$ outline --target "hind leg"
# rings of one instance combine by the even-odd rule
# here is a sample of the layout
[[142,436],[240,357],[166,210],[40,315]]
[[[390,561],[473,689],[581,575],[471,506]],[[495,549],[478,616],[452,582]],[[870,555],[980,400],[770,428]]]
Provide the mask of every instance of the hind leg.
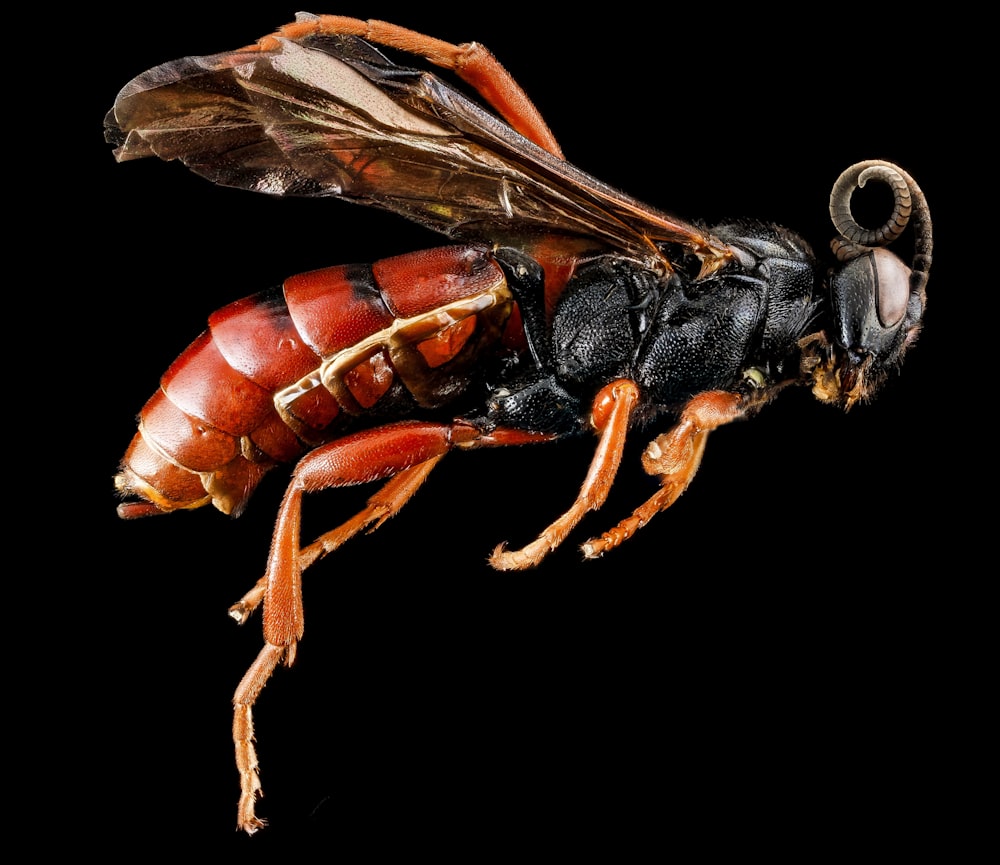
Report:
[[[237,825],[251,834],[264,824],[255,814],[255,804],[261,793],[258,761],[253,741],[252,708],[278,664],[291,665],[304,630],[301,576],[303,568],[368,525],[376,527],[402,507],[445,453],[455,447],[468,448],[549,441],[552,436],[499,429],[486,436],[467,423],[401,422],[346,436],[311,451],[299,461],[279,509],[265,577],[230,613],[240,621],[262,600],[265,645],[235,691],[233,735],[241,788]],[[303,550],[300,546],[301,507],[303,494],[387,478],[392,478],[360,514]]]
[[[368,500],[366,507],[359,513],[336,528],[322,535],[300,551],[299,566],[301,571],[336,549],[364,528],[374,532],[386,521],[396,515],[428,477],[431,471],[440,461],[443,455],[439,455],[402,471],[390,478],[380,490]],[[242,625],[264,599],[267,583],[266,575],[236,603],[229,608],[229,615]]]
[[562,152],[553,134],[529,98],[510,74],[483,45],[475,42],[456,45],[383,21],[356,19],[341,15],[306,16],[261,39],[251,49],[271,52],[279,47],[278,38],[300,40],[313,34],[358,36],[373,43],[413,54],[454,73],[472,87],[518,132],[555,156],[563,158]]

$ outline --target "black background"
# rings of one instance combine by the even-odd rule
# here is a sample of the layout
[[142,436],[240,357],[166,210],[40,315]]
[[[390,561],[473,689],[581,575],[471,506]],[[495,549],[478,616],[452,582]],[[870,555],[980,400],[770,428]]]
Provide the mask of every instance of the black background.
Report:
[[[478,39],[490,47],[535,100],[573,163],[640,198],[688,219],[765,218],[797,229],[821,251],[831,235],[825,205],[839,171],[860,158],[888,158],[907,168],[927,193],[938,232],[924,337],[877,402],[844,415],[800,392],[785,394],[757,418],[714,433],[699,476],[679,504],[613,555],[585,564],[571,541],[532,573],[495,574],[484,559],[499,540],[523,545],[572,500],[590,459],[592,443],[454,455],[443,463],[403,514],[372,537],[356,539],[305,575],[307,630],[295,668],[277,672],[255,711],[269,828],[250,840],[233,830],[238,784],[231,757],[229,697],[260,645],[259,617],[238,629],[224,612],[262,573],[284,476],[273,472],[239,521],[210,510],[134,522],[116,520],[111,477],[161,372],[202,329],[210,311],[295,273],[330,264],[370,260],[439,243],[439,237],[395,217],[332,201],[279,200],[211,186],[177,165],[143,161],[117,166],[102,140],[101,121],[121,85],[166,59],[238,48],[293,17],[293,6],[241,13],[237,4],[171,6],[145,23],[128,15],[95,21],[76,71],[76,108],[86,108],[72,170],[89,181],[65,205],[84,244],[74,262],[103,333],[87,324],[76,416],[94,443],[71,456],[74,506],[98,526],[73,556],[84,581],[70,653],[74,699],[91,731],[80,744],[90,777],[90,837],[112,846],[120,839],[174,840],[198,849],[262,850],[321,835],[328,851],[480,853],[532,845],[533,850],[566,850],[565,843],[665,843],[664,830],[738,823],[766,785],[772,807],[845,842],[854,828],[880,824],[886,839],[920,816],[873,819],[882,797],[921,801],[930,760],[912,761],[913,748],[932,734],[923,706],[949,699],[944,653],[951,650],[962,597],[961,528],[944,534],[962,420],[945,411],[957,366],[956,214],[944,178],[945,158],[927,131],[952,121],[927,86],[947,73],[932,54],[901,61],[902,43],[933,44],[933,26],[872,17],[863,22],[656,11],[647,16],[538,16],[533,4],[507,3],[485,15],[359,6],[313,10],[380,17],[456,42]],[[629,451],[610,503],[573,536],[577,542],[617,521],[653,489],[638,464],[639,440]],[[340,522],[369,490],[320,495],[305,502],[308,535]],[[749,844],[782,844],[774,814],[746,831]],[[851,805],[828,791],[849,779]],[[948,570],[925,565],[947,555]]]

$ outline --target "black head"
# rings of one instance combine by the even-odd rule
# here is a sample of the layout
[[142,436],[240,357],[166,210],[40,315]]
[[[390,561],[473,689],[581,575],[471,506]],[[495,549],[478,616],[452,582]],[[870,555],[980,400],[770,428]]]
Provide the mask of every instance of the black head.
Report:
[[[932,252],[931,222],[924,194],[908,174],[888,162],[871,161],[856,164],[842,174],[831,192],[830,213],[839,235],[831,244],[839,262],[829,275],[828,286],[830,308],[826,332],[806,350],[814,393],[819,399],[849,408],[855,403],[870,399],[889,373],[900,365],[906,351],[918,335],[926,303],[926,287]],[[853,191],[873,179],[889,185],[894,197],[893,214],[880,229],[870,230],[861,227],[853,217],[850,204]],[[912,218],[915,232],[913,263],[909,266],[886,247],[900,237]]]

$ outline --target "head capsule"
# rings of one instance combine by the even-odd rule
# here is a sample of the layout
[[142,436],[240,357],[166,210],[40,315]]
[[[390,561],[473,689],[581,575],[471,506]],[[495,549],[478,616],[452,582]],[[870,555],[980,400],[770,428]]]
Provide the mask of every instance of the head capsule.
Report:
[[[932,254],[931,217],[922,191],[905,171],[887,162],[867,161],[848,168],[834,185],[830,201],[830,215],[839,234],[831,244],[838,261],[828,280],[830,312],[826,334],[805,349],[807,371],[813,378],[813,393],[820,399],[850,408],[855,402],[870,399],[891,370],[900,365],[905,352],[917,337],[926,303],[926,287]],[[849,206],[855,189],[862,187],[871,179],[887,184],[894,194],[893,214],[879,229],[870,230],[858,225]],[[898,239],[912,219],[915,235],[913,262],[909,267],[886,247]]]

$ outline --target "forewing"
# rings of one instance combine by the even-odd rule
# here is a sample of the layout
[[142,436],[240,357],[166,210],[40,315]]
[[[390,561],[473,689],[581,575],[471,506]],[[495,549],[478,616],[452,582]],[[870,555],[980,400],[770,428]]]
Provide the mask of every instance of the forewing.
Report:
[[533,144],[430,72],[396,66],[366,42],[354,37],[312,37],[299,41],[281,39],[274,51],[247,50],[171,61],[139,76],[122,89],[105,124],[119,161],[154,155],[166,160],[177,159],[215,183],[279,195],[335,196],[391,210],[460,240],[544,248],[549,261],[609,248],[640,257],[661,257],[657,243],[677,244],[702,259],[703,270],[712,270],[730,255],[725,245],[693,227],[626,196]]

